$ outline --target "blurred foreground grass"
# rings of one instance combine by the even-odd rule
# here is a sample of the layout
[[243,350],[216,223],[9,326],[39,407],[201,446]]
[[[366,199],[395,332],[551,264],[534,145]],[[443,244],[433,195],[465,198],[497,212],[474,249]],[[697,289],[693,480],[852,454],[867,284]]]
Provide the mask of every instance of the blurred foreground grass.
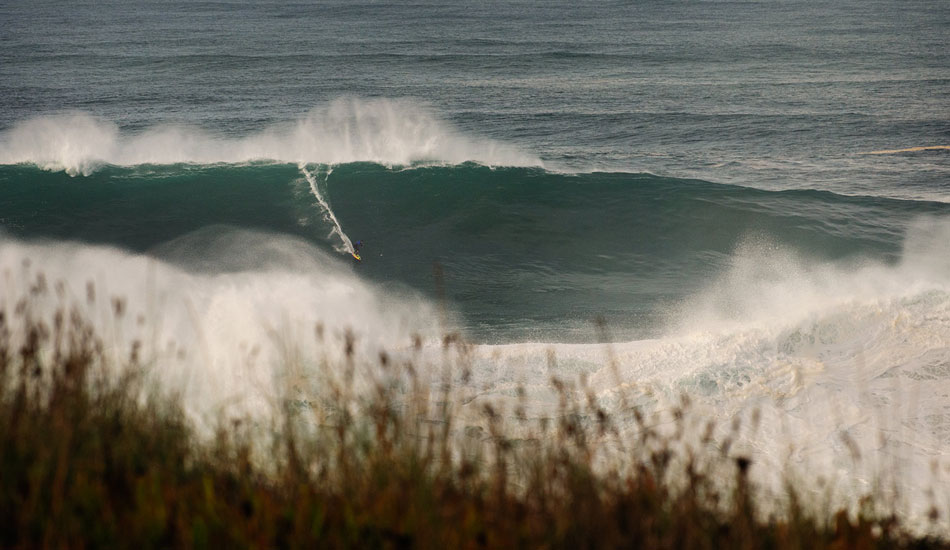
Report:
[[[480,408],[484,429],[462,424],[448,404],[450,396],[420,382],[411,363],[400,364],[381,352],[368,391],[355,391],[352,338],[346,338],[342,364],[328,366],[339,374],[322,399],[304,406],[288,398],[263,444],[247,422],[221,421],[213,437],[200,437],[175,396],[150,387],[135,345],[119,366],[79,314],[62,311],[49,320],[34,319],[22,306],[15,315],[0,314],[0,547],[167,547],[546,548],[947,548],[947,541],[913,535],[871,494],[855,506],[856,512],[811,512],[790,482],[780,512],[766,515],[749,478],[750,459],[714,448],[683,453],[683,446],[652,432],[635,409],[631,413],[642,428],[635,437],[623,436],[610,415],[568,382],[551,379],[560,398],[560,412],[514,439],[506,426],[513,420],[487,404]],[[626,459],[609,468],[599,464],[602,444],[619,448]],[[448,335],[444,347],[465,347],[458,337]]]

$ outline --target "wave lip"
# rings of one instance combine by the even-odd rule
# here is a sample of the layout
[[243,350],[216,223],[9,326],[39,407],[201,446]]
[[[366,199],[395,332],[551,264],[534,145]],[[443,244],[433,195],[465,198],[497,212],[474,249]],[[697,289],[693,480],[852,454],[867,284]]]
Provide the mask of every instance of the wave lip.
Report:
[[197,128],[180,125],[157,126],[135,135],[123,134],[115,124],[81,112],[36,117],[19,123],[0,136],[0,164],[31,163],[48,170],[88,175],[104,164],[127,166],[146,164],[205,164],[268,161],[292,163],[341,164],[355,162],[373,162],[389,166],[402,166],[423,163],[459,164],[469,162],[495,166],[542,166],[541,160],[515,147],[495,140],[466,136],[412,100],[340,98],[310,112],[294,122],[275,125],[255,134],[239,138],[219,137]]

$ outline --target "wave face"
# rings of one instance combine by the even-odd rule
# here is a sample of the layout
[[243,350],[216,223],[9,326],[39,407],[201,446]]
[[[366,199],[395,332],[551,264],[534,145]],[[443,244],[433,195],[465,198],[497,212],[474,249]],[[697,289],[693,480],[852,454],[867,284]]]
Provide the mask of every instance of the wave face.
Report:
[[[13,308],[16,288],[27,288],[36,272],[65,283],[66,295],[82,297],[89,282],[132,303],[120,328],[100,320],[100,329],[121,339],[115,349],[128,349],[128,341],[148,335],[167,379],[188,384],[187,403],[198,414],[214,414],[216,403],[243,403],[247,410],[267,409],[289,374],[279,366],[320,363],[353,330],[361,357],[371,363],[380,349],[407,350],[415,335],[424,335],[426,361],[437,366],[444,357],[437,335],[458,328],[472,341],[472,375],[473,411],[486,399],[503,403],[524,386],[530,415],[546,416],[558,402],[549,385],[551,374],[568,379],[583,375],[608,410],[618,410],[627,391],[645,411],[663,414],[682,393],[694,399],[696,427],[714,419],[720,440],[732,438],[729,427],[736,418],[758,426],[734,442],[754,458],[761,484],[780,491],[778,472],[821,473],[845,504],[880,481],[902,488],[919,518],[926,514],[928,489],[950,489],[931,473],[950,443],[945,401],[950,388],[950,204],[841,195],[817,191],[771,191],[632,173],[561,174],[530,167],[493,168],[470,163],[397,169],[371,163],[336,164],[102,166],[84,178],[25,165],[1,166],[0,269],[7,281],[0,308]],[[351,261],[346,243],[364,240],[362,263]],[[322,327],[330,346],[313,340],[314,326]],[[155,319],[155,325],[135,325],[136,317]],[[97,320],[109,317],[87,305]]]
[[610,173],[558,174],[535,168],[490,168],[471,164],[392,169],[375,164],[356,163],[339,166],[246,165],[105,167],[80,179],[27,166],[0,166],[0,181],[9,200],[0,203],[0,222],[12,236],[80,240],[157,254],[166,242],[209,226],[231,226],[294,235],[330,252],[348,250],[341,238],[366,241],[360,275],[382,283],[397,282],[433,294],[432,265],[436,261],[444,267],[446,291],[469,321],[474,336],[492,341],[538,340],[559,342],[593,340],[592,318],[603,315],[623,340],[657,336],[677,313],[683,300],[698,293],[709,280],[733,268],[740,251],[752,248],[785,250],[812,263],[899,262],[907,228],[920,216],[947,216],[950,204],[842,196],[816,191],[773,192],[642,174]]

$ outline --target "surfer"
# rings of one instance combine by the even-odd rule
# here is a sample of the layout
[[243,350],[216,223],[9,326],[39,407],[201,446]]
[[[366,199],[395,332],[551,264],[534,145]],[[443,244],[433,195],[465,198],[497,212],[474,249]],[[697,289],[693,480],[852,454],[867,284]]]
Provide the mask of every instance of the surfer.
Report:
[[361,240],[358,240],[353,246],[353,250],[352,255],[357,261],[361,261],[360,249],[362,248],[363,244]]

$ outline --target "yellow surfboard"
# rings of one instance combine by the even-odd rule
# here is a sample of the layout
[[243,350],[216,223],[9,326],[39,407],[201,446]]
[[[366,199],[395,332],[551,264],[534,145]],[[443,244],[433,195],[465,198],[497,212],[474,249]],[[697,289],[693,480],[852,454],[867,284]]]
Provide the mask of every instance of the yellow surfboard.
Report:
[[354,252],[351,253],[351,254],[357,261],[361,261],[361,257],[358,253]]

